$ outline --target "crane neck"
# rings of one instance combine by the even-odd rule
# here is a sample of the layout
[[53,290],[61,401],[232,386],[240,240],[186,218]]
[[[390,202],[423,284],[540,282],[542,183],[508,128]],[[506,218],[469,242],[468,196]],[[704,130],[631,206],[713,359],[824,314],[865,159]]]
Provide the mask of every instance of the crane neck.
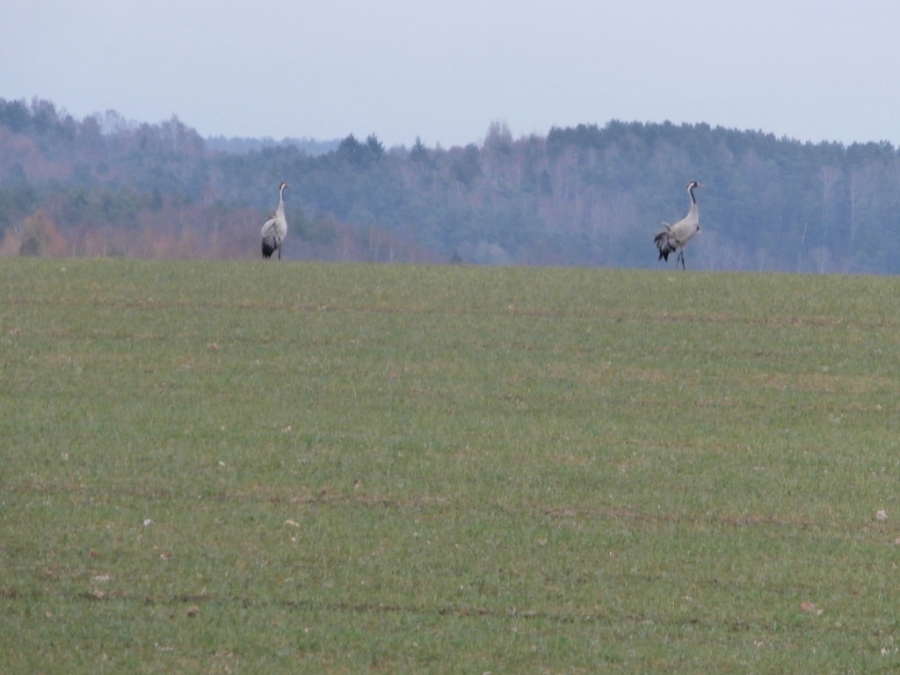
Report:
[[691,200],[689,212],[686,218],[695,221],[699,221],[699,213],[698,204],[694,195],[693,191],[695,186],[688,187],[688,192]]

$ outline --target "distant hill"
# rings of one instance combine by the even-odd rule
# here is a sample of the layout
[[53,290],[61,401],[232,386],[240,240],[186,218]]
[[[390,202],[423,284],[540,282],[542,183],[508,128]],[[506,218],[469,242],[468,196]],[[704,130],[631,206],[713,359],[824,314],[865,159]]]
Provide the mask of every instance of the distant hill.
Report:
[[805,143],[760,132],[713,127],[705,123],[676,125],[617,121],[550,129],[547,134],[513,138],[505,124],[493,123],[481,143],[447,149],[422,145],[386,149],[374,134],[362,140],[350,135],[339,141],[204,138],[176,118],[156,124],[126,122],[113,111],[78,121],[48,101],[0,101],[0,254],[242,258],[259,258],[259,228],[277,201],[277,184],[288,180],[287,213],[290,229],[283,254],[296,259],[463,262],[481,264],[573,265],[663,268],[651,240],[663,221],[674,222],[688,211],[687,183],[695,179],[707,186],[698,191],[702,229],[686,253],[687,268],[807,272],[900,273],[900,154],[890,143]]
[[307,138],[285,138],[279,141],[269,138],[255,138],[211,136],[204,138],[208,149],[215,151],[244,154],[252,150],[260,150],[266,148],[292,146],[311,156],[318,156],[335,150],[340,143],[340,139],[323,141]]

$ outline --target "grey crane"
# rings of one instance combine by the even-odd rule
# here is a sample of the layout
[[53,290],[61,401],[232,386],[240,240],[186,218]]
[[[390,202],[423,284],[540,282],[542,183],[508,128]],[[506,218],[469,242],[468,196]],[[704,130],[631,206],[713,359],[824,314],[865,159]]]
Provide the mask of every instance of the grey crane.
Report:
[[277,250],[279,261],[281,258],[282,243],[287,233],[287,223],[284,211],[284,190],[289,184],[285,182],[281,182],[279,188],[279,203],[276,210],[271,217],[266,221],[261,230],[262,240],[262,254],[265,259],[269,259]]
[[691,181],[686,188],[691,201],[690,209],[686,217],[672,225],[663,222],[664,229],[654,237],[654,241],[659,251],[659,259],[668,260],[669,254],[678,251],[678,256],[676,260],[676,270],[679,259],[684,271],[685,267],[683,249],[700,229],[698,205],[693,190],[704,186],[696,181]]

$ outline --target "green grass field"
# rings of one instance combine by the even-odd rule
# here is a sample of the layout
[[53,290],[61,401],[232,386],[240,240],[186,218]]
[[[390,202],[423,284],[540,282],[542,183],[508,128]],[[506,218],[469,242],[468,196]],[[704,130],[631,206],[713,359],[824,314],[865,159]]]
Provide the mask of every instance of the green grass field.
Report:
[[897,592],[900,556],[900,280],[893,278],[459,267],[1,259],[0,278],[0,673],[295,673],[896,672],[900,666]]

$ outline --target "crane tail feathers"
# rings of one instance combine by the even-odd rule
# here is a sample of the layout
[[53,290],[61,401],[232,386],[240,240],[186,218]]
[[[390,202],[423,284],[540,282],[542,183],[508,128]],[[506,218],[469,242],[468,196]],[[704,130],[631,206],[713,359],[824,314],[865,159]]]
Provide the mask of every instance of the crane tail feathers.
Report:
[[663,260],[667,261],[669,254],[675,252],[676,247],[669,238],[669,229],[667,225],[667,229],[660,232],[654,237],[654,241],[659,251],[659,255],[658,260]]
[[261,248],[263,257],[268,260],[279,247],[279,243],[274,236],[269,235],[263,238]]

